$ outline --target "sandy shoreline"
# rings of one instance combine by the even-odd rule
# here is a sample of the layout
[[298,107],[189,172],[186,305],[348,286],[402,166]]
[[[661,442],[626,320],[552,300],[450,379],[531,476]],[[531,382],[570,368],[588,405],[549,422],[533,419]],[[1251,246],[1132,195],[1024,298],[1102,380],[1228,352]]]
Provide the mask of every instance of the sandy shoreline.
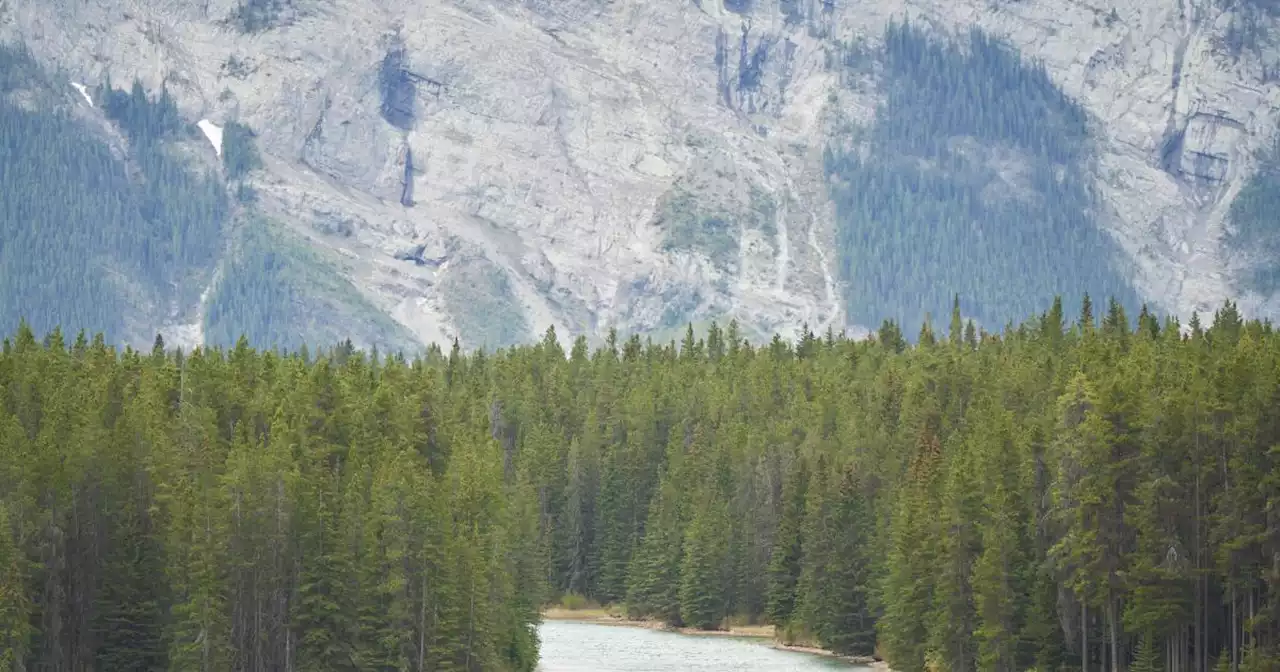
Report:
[[562,620],[625,627],[632,627],[673,632],[687,635],[702,636],[719,636],[760,639],[773,639],[774,631],[773,626],[749,626],[733,627],[728,630],[714,631],[672,627],[661,621],[653,620],[634,620],[611,614],[602,609],[592,609],[570,610],[559,608],[553,608],[542,611],[543,620]]
[[869,658],[845,656],[817,647],[784,644],[776,641],[774,627],[770,625],[744,626],[731,626],[728,630],[712,631],[672,627],[663,622],[654,620],[634,620],[612,614],[603,609],[588,609],[572,610],[560,608],[551,608],[542,611],[542,619],[550,621],[555,620],[570,621],[622,627],[631,627],[672,632],[691,636],[732,637],[748,639],[771,640],[772,647],[779,650],[803,653],[836,659],[858,665],[869,667],[880,672],[892,672],[886,663]]

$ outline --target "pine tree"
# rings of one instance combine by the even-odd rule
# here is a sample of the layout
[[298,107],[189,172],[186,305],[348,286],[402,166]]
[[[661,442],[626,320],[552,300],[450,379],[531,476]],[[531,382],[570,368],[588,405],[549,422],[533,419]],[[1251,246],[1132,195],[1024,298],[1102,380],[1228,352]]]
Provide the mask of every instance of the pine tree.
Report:
[[[680,621],[690,627],[706,630],[718,630],[725,615],[723,569],[726,563],[723,535],[726,530],[727,519],[712,510],[703,510],[697,514],[687,528],[682,546],[683,553],[679,568],[679,588],[678,592]],[[710,508],[715,509],[717,505],[711,504]]]
[[834,652],[847,655],[869,656],[875,653],[875,615],[871,609],[871,593],[873,589],[869,553],[874,531],[872,512],[862,490],[865,485],[855,469],[850,467],[842,475],[831,514],[832,518],[827,528],[834,537],[825,575],[826,584],[818,587],[817,597],[823,602],[819,611],[824,615],[824,621],[818,625],[822,645]]
[[303,495],[300,539],[304,555],[299,572],[297,606],[293,615],[294,627],[300,634],[298,652],[299,665],[311,670],[334,671],[356,669],[351,645],[355,629],[351,621],[354,609],[346,579],[353,570],[348,547],[342,533],[341,510],[332,492],[328,492],[325,482],[337,478],[336,474],[317,473],[311,477],[319,482]]
[[31,635],[29,620],[31,606],[27,592],[26,574],[20,548],[13,536],[14,522],[10,517],[6,506],[0,503],[0,669],[19,669],[27,654]]
[[589,418],[585,435],[572,443],[568,458],[565,514],[559,523],[566,530],[568,559],[566,566],[566,586],[569,591],[583,595],[589,594],[595,583],[595,570],[593,560],[595,553],[594,523],[596,518],[599,473],[598,434],[594,430],[595,424]]
[[119,525],[106,555],[104,570],[111,580],[103,584],[95,609],[100,619],[96,627],[99,643],[96,660],[104,669],[165,670],[169,667],[163,639],[162,595],[157,594],[161,585],[155,581],[159,568],[158,550],[155,538],[148,535],[146,522],[126,505],[123,513],[127,517]]
[[948,336],[949,343],[953,346],[959,346],[963,341],[964,335],[963,328],[964,330],[963,322],[960,310],[960,302],[958,293],[953,299]]
[[673,624],[682,624],[678,589],[680,585],[680,562],[683,552],[683,535],[680,531],[676,498],[669,485],[665,484],[653,501],[645,528],[645,535],[631,563],[628,577],[627,608],[633,616],[651,616]]
[[1149,632],[1142,635],[1133,663],[1129,668],[1131,672],[1161,672],[1162,666],[1156,649],[1154,636]]
[[977,523],[980,517],[982,504],[971,484],[977,479],[972,462],[974,451],[964,450],[946,467],[947,479],[942,486],[934,523],[940,531],[936,546],[938,555],[933,580],[933,613],[928,625],[930,647],[935,658],[948,669],[960,671],[973,669],[976,656],[972,642],[973,633],[977,629],[972,580],[973,567],[980,550],[981,539]]
[[784,501],[781,521],[776,535],[768,569],[769,579],[767,591],[767,618],[776,625],[784,625],[789,621],[796,606],[796,590],[800,578],[803,553],[802,527],[808,488],[809,474],[806,462],[802,456],[793,465],[783,488]]
[[891,596],[877,625],[877,631],[888,658],[894,666],[906,669],[924,669],[926,662],[928,632],[924,619],[931,610],[934,589],[933,578],[937,560],[936,541],[932,532],[933,506],[941,448],[936,439],[927,428],[922,431],[908,474],[907,481],[899,494],[889,526],[890,549],[886,564],[888,569],[880,589],[882,595]]

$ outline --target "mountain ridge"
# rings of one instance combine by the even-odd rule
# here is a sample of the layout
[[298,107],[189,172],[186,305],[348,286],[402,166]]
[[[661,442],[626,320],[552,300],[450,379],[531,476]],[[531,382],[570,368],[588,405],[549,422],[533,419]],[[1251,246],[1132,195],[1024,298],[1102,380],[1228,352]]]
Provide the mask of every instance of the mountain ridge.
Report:
[[839,220],[823,165],[826,152],[874,124],[886,98],[878,73],[851,75],[836,63],[847,45],[878,45],[888,22],[906,17],[941,36],[979,28],[1043,64],[1056,86],[1083,105],[1099,150],[1092,185],[1099,213],[1090,220],[1116,241],[1137,295],[1169,313],[1209,312],[1227,296],[1238,296],[1243,310],[1266,315],[1280,313],[1276,297],[1249,290],[1224,238],[1232,202],[1257,170],[1255,152],[1274,138],[1280,94],[1271,83],[1280,63],[1265,3],[1143,1],[1128,8],[1042,2],[721,2],[646,4],[439,2],[398,9],[378,0],[123,3],[112,0],[10,4],[0,14],[0,38],[22,38],[37,58],[91,87],[109,79],[169,91],[186,121],[239,122],[254,131],[265,167],[247,176],[262,217],[334,260],[361,298],[421,343],[451,341],[492,346],[531,340],[547,328],[599,338],[609,329],[650,332],[689,322],[737,319],[751,332],[792,334],[801,327],[875,328],[875,318],[854,322],[848,309],[872,290],[840,272]]

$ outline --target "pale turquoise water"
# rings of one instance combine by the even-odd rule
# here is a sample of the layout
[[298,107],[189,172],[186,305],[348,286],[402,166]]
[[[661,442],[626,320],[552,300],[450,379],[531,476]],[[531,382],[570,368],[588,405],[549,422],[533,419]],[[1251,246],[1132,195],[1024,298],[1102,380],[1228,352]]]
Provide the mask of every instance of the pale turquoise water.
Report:
[[767,641],[725,637],[684,635],[647,629],[564,621],[548,621],[541,625],[539,631],[542,642],[540,672],[812,672],[838,670],[852,672],[869,668],[852,666],[827,658],[798,653],[780,651],[770,648]]

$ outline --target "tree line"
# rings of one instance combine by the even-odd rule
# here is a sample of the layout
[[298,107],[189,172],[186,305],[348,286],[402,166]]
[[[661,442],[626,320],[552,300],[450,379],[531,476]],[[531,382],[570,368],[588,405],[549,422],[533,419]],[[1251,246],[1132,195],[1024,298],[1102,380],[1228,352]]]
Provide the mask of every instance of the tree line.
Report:
[[98,339],[67,344],[56,330],[41,341],[25,326],[0,351],[0,649],[12,669],[339,670],[531,670],[536,663],[538,607],[569,593],[620,606],[633,616],[704,629],[739,622],[773,623],[787,641],[811,642],[843,654],[878,655],[898,670],[1270,670],[1278,664],[1280,523],[1272,511],[1280,489],[1275,446],[1280,442],[1280,340],[1270,323],[1247,321],[1227,302],[1207,329],[1196,316],[1186,326],[1143,310],[1134,323],[1117,301],[1096,312],[1086,296],[1074,321],[1061,304],[997,335],[962,320],[957,301],[945,333],[925,321],[913,345],[891,321],[864,341],[805,331],[795,342],[748,343],[733,324],[666,344],[613,334],[594,352],[581,337],[565,352],[553,329],[537,344],[492,352],[431,349],[416,361],[342,346],[318,353],[256,352],[243,340],[232,349],[115,351]]
[[1280,341],[1269,323],[1247,321],[1227,302],[1207,329],[1196,315],[1186,326],[1143,309],[1134,321],[1117,300],[1096,311],[1086,293],[1073,321],[1056,300],[1051,309],[997,336],[962,320],[957,297],[945,335],[925,321],[913,346],[891,321],[866,341],[807,332],[793,344],[777,339],[757,347],[742,341],[735,325],[665,345],[613,339],[593,353],[579,340],[566,358],[550,335],[534,348],[512,350],[494,373],[495,431],[538,495],[539,554],[551,595],[572,593],[623,606],[630,615],[703,629],[739,622],[773,623],[784,640],[815,643],[839,653],[880,656],[898,670],[1266,670],[1277,666],[1280,524],[1271,512],[1280,489],[1274,446],[1280,438]]
[[487,432],[488,410],[480,379],[445,379],[443,369],[429,362],[373,357],[341,347],[323,356],[252,351],[243,339],[234,349],[166,353],[160,340],[152,352],[114,351],[100,338],[67,344],[56,330],[40,342],[24,324],[0,356],[0,670],[457,670],[532,670],[536,660],[537,583],[528,549],[535,539],[527,491],[503,474],[502,454]]

